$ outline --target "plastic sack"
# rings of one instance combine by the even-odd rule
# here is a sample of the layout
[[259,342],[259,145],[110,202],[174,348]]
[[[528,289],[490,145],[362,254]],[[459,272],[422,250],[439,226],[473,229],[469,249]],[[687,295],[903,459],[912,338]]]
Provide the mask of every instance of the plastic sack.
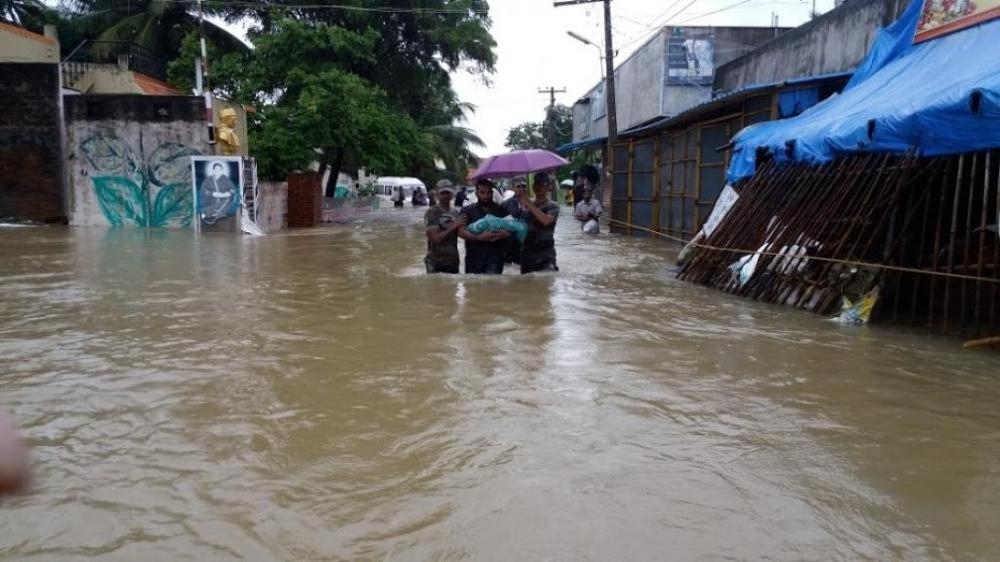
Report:
[[527,225],[523,221],[509,217],[507,218],[500,218],[493,215],[488,215],[476,221],[467,227],[467,230],[475,234],[480,234],[484,232],[497,232],[505,230],[513,233],[517,238],[519,242],[523,244],[528,233]]
[[597,219],[591,219],[582,224],[582,231],[586,234],[599,234],[599,225]]
[[853,302],[844,296],[841,313],[830,320],[844,324],[867,324],[870,319],[871,313],[878,300],[879,292],[878,286],[869,292],[857,302]]

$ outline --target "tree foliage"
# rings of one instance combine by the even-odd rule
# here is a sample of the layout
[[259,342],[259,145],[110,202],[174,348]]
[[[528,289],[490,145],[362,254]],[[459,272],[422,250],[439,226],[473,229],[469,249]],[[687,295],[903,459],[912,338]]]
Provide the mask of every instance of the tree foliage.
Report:
[[572,141],[572,109],[566,106],[557,104],[546,108],[546,118],[540,122],[525,122],[515,126],[508,130],[505,146],[513,150],[530,149],[541,149],[554,150],[559,146]]
[[[489,32],[488,6],[486,0],[395,0],[392,9],[374,9],[368,0],[341,0],[329,6],[305,0],[256,0],[252,2],[206,2],[205,11],[233,22],[252,23],[247,36],[254,48],[245,48],[221,28],[206,24],[212,92],[239,103],[250,104],[257,110],[248,116],[249,143],[265,177],[277,177],[319,161],[322,168],[351,164],[384,174],[436,175],[435,161],[457,172],[476,164],[474,149],[483,143],[464,123],[472,108],[458,100],[451,83],[452,72],[471,72],[486,81],[495,64],[495,42]],[[194,61],[200,54],[195,12],[190,4],[173,0],[72,0],[77,11],[67,32],[98,40],[132,41],[169,56],[168,76],[171,83],[186,91],[192,90]]]
[[[102,54],[112,48],[109,42],[131,42],[168,61],[177,57],[183,38],[199,29],[199,19],[191,4],[174,0],[70,0],[66,5],[74,10],[61,16],[60,37],[73,37],[76,41],[63,41],[65,48],[72,49],[83,39],[99,42],[88,49],[97,54]],[[206,20],[204,26],[205,35],[218,47],[226,51],[243,51],[249,49],[246,44],[218,25]]]
[[[357,166],[372,161],[371,146],[358,144],[357,139],[372,139],[385,134],[396,134],[400,155],[380,157],[387,162],[376,171],[388,174],[409,174],[427,177],[436,174],[435,160],[442,161],[452,173],[463,172],[477,161],[472,149],[482,145],[478,137],[464,125],[467,114],[472,108],[458,100],[452,87],[450,72],[470,72],[485,79],[495,66],[494,40],[489,32],[488,4],[483,0],[401,0],[392,4],[398,11],[315,8],[316,3],[296,0],[230,6],[224,15],[230,19],[249,18],[258,23],[251,38],[257,47],[255,57],[270,56],[261,41],[273,36],[295,36],[294,40],[285,41],[280,56],[282,62],[301,61],[317,73],[322,68],[333,68],[359,78],[365,86],[378,92],[377,112],[397,116],[393,123],[400,130],[393,132],[375,126],[386,122],[382,119],[334,120],[333,126],[347,127],[364,125],[373,129],[351,129],[349,134],[341,135],[347,144],[319,147],[324,153],[335,150]],[[345,0],[339,5],[372,8],[366,0]],[[293,99],[295,92],[281,90],[281,99]],[[290,21],[300,27],[292,29]]]
[[5,22],[33,29],[40,27],[42,23],[46,20],[48,15],[51,10],[39,0],[0,0],[0,22]]

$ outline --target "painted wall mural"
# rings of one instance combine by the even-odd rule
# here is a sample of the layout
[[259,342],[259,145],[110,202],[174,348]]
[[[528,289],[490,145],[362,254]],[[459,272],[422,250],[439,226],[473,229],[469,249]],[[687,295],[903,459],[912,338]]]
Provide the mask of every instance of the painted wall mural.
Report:
[[88,171],[102,214],[112,226],[168,227],[190,227],[193,216],[191,181],[191,156],[199,155],[200,151],[177,142],[167,142],[159,144],[147,152],[141,131],[138,136],[138,145],[135,149],[113,129],[98,131],[81,142],[80,150],[88,165]]

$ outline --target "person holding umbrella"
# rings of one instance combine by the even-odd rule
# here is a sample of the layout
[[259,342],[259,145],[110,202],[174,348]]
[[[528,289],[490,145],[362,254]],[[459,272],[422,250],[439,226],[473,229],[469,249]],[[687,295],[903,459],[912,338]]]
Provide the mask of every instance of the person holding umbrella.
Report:
[[523,190],[518,193],[519,204],[525,209],[521,217],[528,225],[528,233],[521,251],[520,261],[522,274],[540,271],[558,271],[554,239],[554,233],[559,213],[559,205],[549,199],[551,181],[546,171],[535,175],[533,186],[535,197],[532,201]]

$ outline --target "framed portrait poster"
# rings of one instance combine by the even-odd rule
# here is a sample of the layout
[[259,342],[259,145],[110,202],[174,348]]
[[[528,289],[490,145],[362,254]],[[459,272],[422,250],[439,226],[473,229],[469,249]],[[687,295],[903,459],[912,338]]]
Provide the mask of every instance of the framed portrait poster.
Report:
[[239,156],[193,156],[192,161],[192,183],[195,221],[196,229],[227,229],[222,227],[237,220],[241,208],[242,198],[243,159]]

